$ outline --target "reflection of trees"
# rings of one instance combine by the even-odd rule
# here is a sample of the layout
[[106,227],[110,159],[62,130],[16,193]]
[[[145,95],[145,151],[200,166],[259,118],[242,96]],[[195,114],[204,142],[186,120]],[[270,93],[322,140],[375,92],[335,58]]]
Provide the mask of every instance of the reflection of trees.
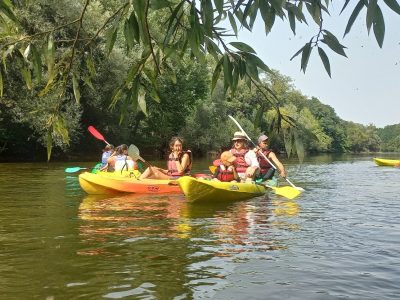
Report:
[[297,215],[294,203],[261,197],[245,202],[198,205],[188,204],[183,196],[159,195],[122,195],[114,198],[94,196],[86,196],[79,208],[79,232],[83,245],[78,251],[79,256],[94,260],[103,266],[104,278],[99,280],[104,281],[100,286],[108,287],[112,282],[112,286],[98,293],[107,297],[113,297],[134,295],[138,297],[146,295],[156,298],[169,299],[176,297],[190,298],[203,289],[212,290],[214,285],[224,284],[223,278],[230,272],[228,264],[244,257],[257,255],[286,247],[279,235],[270,233],[278,228],[277,219]]

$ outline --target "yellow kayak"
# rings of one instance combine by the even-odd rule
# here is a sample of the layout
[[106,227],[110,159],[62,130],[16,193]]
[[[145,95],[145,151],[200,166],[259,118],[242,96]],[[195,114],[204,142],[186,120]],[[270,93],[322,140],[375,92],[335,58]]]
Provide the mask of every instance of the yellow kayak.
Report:
[[377,158],[373,158],[375,162],[378,166],[400,166],[400,160],[389,159]]
[[180,186],[188,201],[192,202],[211,201],[229,201],[244,200],[263,195],[266,191],[266,187],[262,185],[251,183],[239,183],[225,182],[203,179],[198,179],[188,176],[183,176],[177,180]]

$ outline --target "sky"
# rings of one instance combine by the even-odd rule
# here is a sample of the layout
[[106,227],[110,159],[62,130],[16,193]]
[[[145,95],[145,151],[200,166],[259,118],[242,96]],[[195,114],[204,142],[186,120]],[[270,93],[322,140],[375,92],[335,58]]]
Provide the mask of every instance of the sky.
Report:
[[319,31],[313,20],[308,21],[309,26],[297,24],[295,36],[291,31],[287,20],[283,22],[277,18],[271,32],[266,37],[262,22],[257,20],[252,32],[242,31],[239,36],[239,40],[252,46],[262,60],[270,67],[291,78],[296,89],[306,96],[318,98],[321,102],[332,107],[341,119],[365,125],[373,124],[377,127],[382,128],[387,125],[400,124],[400,16],[387,8],[383,1],[379,1],[385,18],[385,36],[383,47],[379,49],[372,28],[369,36],[365,23],[365,11],[362,11],[353,25],[352,30],[343,39],[343,35],[350,14],[356,1],[351,1],[345,12],[340,16],[342,1],[335,1],[331,7],[331,17],[324,17],[324,28],[332,32],[347,49],[345,49],[348,58],[336,54],[327,47],[323,47],[330,60],[332,78],[327,74],[316,50],[312,52],[305,75],[300,69],[301,54],[291,61],[291,57]]

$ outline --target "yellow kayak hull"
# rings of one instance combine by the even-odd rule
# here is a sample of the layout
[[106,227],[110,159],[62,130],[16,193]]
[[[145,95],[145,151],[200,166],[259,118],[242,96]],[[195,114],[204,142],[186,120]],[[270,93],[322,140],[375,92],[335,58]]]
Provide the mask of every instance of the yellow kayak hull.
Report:
[[387,159],[379,158],[373,158],[375,162],[378,166],[400,166],[400,160]]
[[86,172],[79,175],[79,182],[82,189],[89,194],[104,194],[127,193],[155,194],[174,193],[182,193],[180,188],[174,180],[165,180],[147,179],[139,180],[135,177],[131,177],[127,174],[100,172],[96,174]]
[[266,194],[266,186],[250,183],[237,183],[214,181],[215,180],[197,179],[189,176],[185,176],[178,179],[177,181],[187,200],[191,202],[222,201],[232,201],[245,200]]

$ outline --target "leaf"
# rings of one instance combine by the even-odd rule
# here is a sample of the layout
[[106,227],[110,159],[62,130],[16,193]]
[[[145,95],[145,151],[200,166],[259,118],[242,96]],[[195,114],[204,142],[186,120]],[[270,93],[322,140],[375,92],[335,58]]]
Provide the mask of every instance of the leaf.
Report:
[[340,12],[340,14],[344,11],[348,4],[350,0],[345,0],[345,2]]
[[247,59],[248,60],[252,61],[255,65],[257,67],[265,71],[266,72],[271,73],[271,71],[269,67],[257,56],[250,53],[245,53],[244,55]]
[[336,37],[331,33],[327,30],[323,30],[323,39],[320,41],[328,45],[332,50],[341,55],[347,57],[344,51],[345,46],[341,45]]
[[305,46],[304,46],[298,50],[290,59],[290,62],[292,60],[301,53],[302,53],[303,50]]
[[171,5],[171,3],[167,0],[151,0],[150,2],[150,6],[152,10],[158,10],[163,8],[170,7]]
[[375,16],[377,12],[377,0],[369,0],[369,5],[368,3],[366,18],[366,22],[368,33],[369,33],[373,22],[375,18]]
[[264,113],[264,107],[262,104],[258,110],[257,108],[257,110],[254,122],[254,127],[255,129],[260,128],[261,120],[262,122],[262,117]]
[[130,24],[129,19],[126,19],[124,25],[124,35],[126,43],[127,49],[128,51],[133,48],[134,44],[134,40],[135,40],[133,31],[133,27],[131,23]]
[[138,98],[138,103],[139,107],[144,114],[148,117],[147,109],[146,105],[145,96],[146,95],[145,91],[141,88],[139,89]]
[[271,30],[273,26],[275,19],[275,12],[273,8],[269,6],[267,2],[265,1],[259,1],[260,10],[262,18],[264,22],[266,34],[268,34]]
[[256,51],[250,46],[245,43],[241,42],[230,42],[232,43],[228,43],[233,46],[239,50],[246,52],[252,53],[256,53]]
[[72,75],[73,91],[76,101],[76,103],[79,104],[80,102],[80,96],[81,98],[79,87],[78,81],[75,74]]
[[295,31],[296,27],[295,16],[293,12],[292,11],[288,11],[288,15],[290,26],[292,30],[293,34],[296,34],[296,29]]
[[19,22],[12,10],[11,8],[12,6],[11,2],[9,1],[0,0],[0,12],[1,12],[11,20],[15,23],[19,25]]
[[3,91],[4,85],[2,71],[1,64],[0,67],[0,97],[3,97]]
[[32,46],[32,50],[33,68],[35,76],[36,77],[38,82],[41,82],[42,76],[42,64],[41,55],[38,51],[36,47],[33,44]]
[[46,144],[47,152],[47,161],[51,161],[50,160],[52,149],[52,134],[50,129],[49,128],[47,135],[47,140]]
[[220,73],[221,71],[222,65],[224,58],[221,58],[217,65],[216,66],[214,70],[212,78],[211,93],[212,93],[215,88],[216,85],[219,78]]
[[32,88],[32,79],[31,72],[29,68],[25,66],[22,66],[21,69],[21,74],[24,79],[27,86],[28,90],[31,90]]
[[326,54],[324,50],[322,48],[318,47],[318,52],[320,57],[327,72],[329,76],[330,78],[331,76],[331,72],[329,59]]
[[357,18],[357,17],[364,6],[364,0],[360,0],[354,9],[350,17],[344,33],[343,37],[349,32],[350,32],[352,26]]
[[221,15],[223,12],[223,10],[224,0],[214,0],[214,3],[219,14]]
[[205,31],[206,34],[211,37],[213,34],[212,30],[213,28],[213,23],[214,17],[213,12],[213,8],[211,0],[203,0],[202,3],[201,9],[202,13],[203,23]]
[[385,31],[385,27],[384,18],[381,10],[379,6],[377,6],[377,7],[373,24],[373,28],[376,39],[380,47],[381,48],[382,48],[384,39]]
[[149,96],[158,103],[162,102],[161,101],[160,97],[157,90],[154,88],[153,87],[150,91]]
[[23,56],[25,59],[26,60],[27,60],[30,53],[31,48],[31,44],[29,44],[25,50],[23,54]]
[[384,1],[388,7],[398,14],[400,14],[400,6],[396,0],[384,0]]
[[304,145],[300,133],[299,135],[296,129],[294,132],[294,140],[296,148],[297,155],[300,162],[301,164],[304,160],[305,154]]
[[55,49],[54,44],[54,40],[52,35],[49,35],[48,40],[46,56],[46,61],[48,70],[48,81],[47,86],[51,84],[55,76],[54,63]]
[[110,54],[113,48],[117,37],[118,27],[118,26],[114,25],[118,22],[115,22],[113,26],[107,31],[106,36],[106,49],[107,55],[111,55]]
[[310,42],[306,44],[305,45],[302,52],[301,65],[301,70],[305,73],[308,63],[312,48],[311,46],[311,42]]
[[225,53],[223,59],[223,63],[224,79],[225,87],[231,86],[233,81],[232,72],[232,64],[227,53]]
[[92,55],[90,52],[87,56],[86,54],[85,60],[87,68],[89,72],[90,76],[95,76],[96,74],[95,64],[94,64]]
[[228,12],[228,16],[229,18],[230,24],[235,34],[236,37],[238,33],[238,31],[235,19],[231,12]]
[[117,88],[114,92],[114,94],[111,100],[111,102],[109,106],[109,108],[114,108],[117,102],[121,99],[122,95],[122,88],[121,87]]

